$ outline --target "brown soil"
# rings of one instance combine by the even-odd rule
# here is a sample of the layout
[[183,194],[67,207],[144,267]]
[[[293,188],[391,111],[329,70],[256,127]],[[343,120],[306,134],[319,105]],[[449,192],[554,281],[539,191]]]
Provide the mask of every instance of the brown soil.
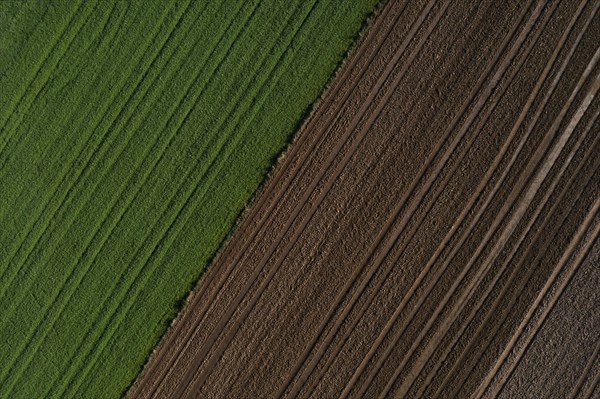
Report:
[[592,394],[598,385],[600,323],[598,319],[598,233],[600,226],[599,87],[600,29],[599,2],[507,1],[466,2],[414,0],[389,2],[382,8],[242,222],[236,233],[213,265],[130,392],[131,397],[264,398],[411,397],[559,397]]

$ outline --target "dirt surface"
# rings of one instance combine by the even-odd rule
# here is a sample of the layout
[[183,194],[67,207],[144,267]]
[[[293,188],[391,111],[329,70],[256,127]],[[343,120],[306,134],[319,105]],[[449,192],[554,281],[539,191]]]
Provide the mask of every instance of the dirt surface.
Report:
[[[596,243],[587,257],[582,258],[582,264],[578,267],[574,264],[567,265],[567,270],[573,275],[572,280],[565,288],[534,337],[529,343],[529,347],[518,364],[501,395],[502,398],[521,397],[535,398],[546,397],[586,397],[585,393],[592,389],[593,381],[600,371],[598,328],[600,324],[600,290],[600,273],[596,270],[600,264],[600,240]],[[566,369],[574,372],[565,373]],[[546,367],[539,367],[542,363]]]
[[[507,1],[459,2],[454,1],[389,1],[380,11],[247,214],[228,245],[213,264],[130,393],[131,397],[266,398],[452,397],[564,397],[569,394],[587,397],[597,391],[599,326],[597,318],[598,246],[600,195],[599,150],[600,27],[599,2]],[[548,380],[562,387],[554,390]]]

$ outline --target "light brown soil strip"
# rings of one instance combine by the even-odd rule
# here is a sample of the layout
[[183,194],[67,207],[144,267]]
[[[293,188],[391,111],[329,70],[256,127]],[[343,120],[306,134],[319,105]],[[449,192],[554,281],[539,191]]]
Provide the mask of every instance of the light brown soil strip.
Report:
[[[581,264],[597,239],[600,232],[600,224],[597,218],[600,207],[600,200],[597,200],[587,216],[577,235],[563,256],[534,303],[534,305],[522,321],[517,332],[497,361],[497,366],[493,368],[475,393],[487,397],[497,397],[506,382],[520,360],[542,324],[573,275]],[[583,247],[574,261],[569,262],[571,257],[583,240]],[[508,360],[508,354],[515,349],[515,356]],[[561,273],[566,265],[570,265],[566,273]],[[545,295],[550,292],[549,300],[545,300]],[[533,328],[527,329],[529,323],[532,323]],[[595,224],[591,231],[588,231],[593,224]]]

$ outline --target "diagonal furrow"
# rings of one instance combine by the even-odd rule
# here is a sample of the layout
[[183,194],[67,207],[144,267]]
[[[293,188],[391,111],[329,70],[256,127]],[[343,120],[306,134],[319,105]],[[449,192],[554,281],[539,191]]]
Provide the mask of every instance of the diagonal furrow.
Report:
[[[483,179],[480,183],[466,206],[434,254],[421,272],[384,328],[348,385],[347,391],[356,382],[362,369],[366,366],[416,291],[431,270],[437,260],[477,201],[498,167],[535,100],[564,44],[563,40],[558,45],[540,77],[505,142]],[[507,175],[541,115],[544,107],[557,84],[567,63],[565,62],[553,82],[524,135],[521,139],[517,148],[508,164],[484,203],[473,219],[461,238],[454,247],[453,251],[448,255],[443,265],[437,269],[435,274],[432,278],[433,283],[429,285],[430,288],[423,293],[422,300],[417,303],[408,317],[412,318],[422,302],[435,283],[442,275],[455,255],[466,239],[501,186]],[[379,369],[389,354],[387,350],[380,358],[375,366],[375,370]],[[374,375],[370,374],[360,393],[364,391]],[[568,62],[576,46],[574,46],[567,58]],[[388,348],[390,352],[393,345]],[[402,329],[399,334],[403,333]]]
[[[3,131],[8,120],[15,111],[16,106],[22,101],[28,90],[33,83],[43,67],[48,61],[55,49],[59,44],[66,31],[81,10],[81,1],[72,3],[69,9],[71,13],[65,17],[64,23],[56,29],[59,31],[56,40],[48,45],[48,51],[40,57],[38,65],[34,66],[31,79],[26,84],[20,84],[21,88],[19,93],[12,99],[12,104],[3,103],[0,109],[2,113],[0,117],[0,131]],[[47,39],[48,32],[44,32],[45,22],[52,19],[53,12],[60,14],[60,8],[54,9],[52,13],[48,4],[37,27],[26,40],[23,41],[22,54],[30,53],[31,51],[27,46],[32,46],[37,36],[41,36]],[[3,70],[0,74],[0,82],[4,87],[9,86],[11,82],[7,75],[10,70],[19,70],[19,61],[24,63],[23,59],[16,57],[12,59],[10,64],[4,66]],[[7,87],[7,93],[17,88],[11,87]],[[20,73],[25,73],[21,69]],[[3,102],[6,99],[2,98]]]
[[[42,322],[41,320],[34,329],[31,334],[36,335],[39,333],[46,335],[51,329],[47,329],[45,330],[41,328],[43,324],[47,321],[48,316],[45,316]],[[26,346],[21,348],[17,353],[18,353],[17,357],[12,360],[16,362],[24,351],[29,348],[31,344],[31,339],[26,339],[28,340],[22,342],[26,342]],[[55,302],[60,298],[62,293],[66,286],[63,286],[60,291],[55,297],[54,299],[47,307],[48,310],[52,308]],[[11,307],[6,311],[7,318],[10,311],[16,309],[18,301],[13,298],[13,302]],[[69,276],[66,281],[68,281],[72,278]],[[179,15],[181,16],[184,14],[182,13]]]
[[[517,206],[510,216],[509,220],[486,260],[482,262],[484,267],[476,271],[475,277],[467,286],[463,294],[459,297],[458,304],[464,303],[471,295],[488,270],[493,261],[510,237],[548,173],[553,163],[552,158],[557,157],[569,136],[572,130],[561,136],[552,151],[550,156],[540,165],[568,109],[595,66],[600,55],[598,50],[587,67],[571,96],[551,127],[551,133],[546,135],[525,169],[530,171],[540,167],[535,177],[525,174],[521,176],[496,218],[467,264],[436,308],[426,325],[403,358],[380,396],[385,396],[395,384],[403,368],[421,343],[446,305],[470,270],[476,262],[498,228],[513,206]],[[454,321],[459,312],[455,311],[448,317],[444,319],[439,329],[442,334],[445,330],[445,326]],[[521,201],[515,203],[531,178],[531,183],[525,192]],[[594,89],[586,98],[593,97]]]
[[[369,184],[368,178],[378,164],[377,162],[369,162],[366,166],[366,170],[362,170],[356,177],[357,180],[356,187],[364,187]],[[320,263],[320,259],[330,253],[322,246],[326,243],[321,242],[316,250],[312,251],[312,255],[306,259],[303,259],[303,263],[307,265],[313,263]],[[343,210],[341,213],[347,214],[351,205],[356,201],[362,202],[361,194],[365,193],[354,189],[351,195],[351,199],[344,201]],[[300,273],[294,273],[293,279],[298,285],[293,288],[288,288],[294,291],[305,290],[307,282],[303,278]],[[274,360],[271,355],[269,360],[264,356],[252,358],[253,368],[259,367],[263,369],[265,362]],[[329,231],[323,235],[336,235],[341,233],[336,227],[340,223],[333,222]],[[393,138],[389,138],[387,143],[382,145],[383,149],[393,144]],[[257,330],[253,328],[255,334],[260,334],[264,331],[262,328]],[[231,378],[238,386],[240,382],[236,376]],[[246,366],[244,373],[248,374],[249,369]],[[292,259],[292,255],[288,255],[287,259]],[[306,389],[307,384],[303,384],[303,389]],[[286,302],[288,302],[293,298],[290,296]],[[285,308],[289,305],[280,305]],[[254,308],[253,313],[259,310]],[[386,158],[390,155],[386,153]],[[382,153],[381,158],[385,158]],[[242,372],[240,367],[240,371],[238,374]],[[242,358],[240,361],[244,361]]]
[[600,381],[600,372],[597,372],[594,376],[588,388],[583,391],[580,397],[583,399],[590,399],[595,392],[597,397],[599,392],[596,392],[597,387],[599,386],[598,384]]
[[[81,261],[85,261],[88,266],[83,276],[78,276],[79,282],[83,279],[103,247],[139,193],[154,167],[162,160],[167,149],[179,130],[184,126],[191,112],[197,105],[202,93],[206,87],[212,80],[215,72],[220,68],[239,36],[248,25],[248,21],[257,10],[255,2],[246,10],[245,23],[238,27],[226,45],[224,52],[212,67],[213,71],[209,74],[210,78],[202,83],[201,79],[204,75],[203,67],[199,69],[195,76],[187,86],[186,91],[180,99],[180,103],[175,107],[167,122],[162,126],[170,134],[158,137],[154,144],[154,148],[147,152],[142,162],[131,179],[138,177],[132,194],[127,198],[120,197],[113,206],[112,210],[118,212],[118,214],[102,240],[98,241],[97,248],[93,251],[85,251],[82,255]],[[225,35],[237,17],[233,16],[229,24],[221,32],[222,36],[216,42],[225,41]],[[207,62],[219,46],[215,46],[210,56],[206,58]],[[72,291],[67,301],[71,300],[76,291]],[[116,285],[121,286],[124,282],[119,279]],[[103,230],[101,229],[96,232],[96,236]],[[197,93],[193,92],[193,88],[197,88]],[[152,154],[156,157],[154,158],[147,157]],[[244,11],[242,6],[238,13]],[[165,218],[164,213],[160,219]],[[106,295],[104,301],[109,299]],[[124,185],[129,188],[132,185]],[[105,223],[109,219],[105,217]],[[143,165],[150,162],[150,165]],[[74,284],[75,288],[79,284]]]
[[[355,188],[350,195],[350,199],[345,201],[340,212],[340,220],[345,219],[352,208],[358,202],[363,203],[366,198],[360,197],[365,193],[358,188],[369,186],[369,179],[380,163],[369,161],[361,171],[356,176]],[[319,243],[317,249],[313,250],[311,255],[303,259],[303,263],[307,265],[321,262],[324,257],[331,256],[331,252],[325,246],[326,242],[324,240]],[[301,268],[292,278],[295,285],[291,290],[298,291],[306,289],[308,282],[303,278]],[[334,222],[328,227],[328,231],[323,235],[335,235],[342,234],[339,227],[344,223]],[[386,146],[393,146],[393,137],[389,137],[387,142],[380,146],[384,149],[385,157],[382,153],[380,158],[390,157]],[[263,367],[263,362],[268,360],[262,356],[260,358],[256,357],[252,360],[254,367]],[[294,296],[289,296],[287,300],[288,304],[281,306],[287,307]],[[293,259],[292,255],[287,254],[287,259]],[[255,331],[258,334],[265,330],[261,329]],[[306,389],[307,385],[303,383],[303,389]],[[255,307],[253,312],[258,311]],[[233,380],[238,380],[234,376]]]
[[[40,201],[38,217],[29,225],[23,228],[27,233],[15,247],[14,251],[9,252],[7,264],[14,263],[14,256],[27,257],[29,253],[25,252],[22,256],[22,251],[30,251],[35,247],[39,238],[46,230],[50,221],[55,215],[71,188],[78,183],[81,170],[78,166],[86,165],[92,155],[100,144],[93,141],[99,139],[101,144],[105,140],[100,132],[102,123],[106,118],[110,118],[111,112],[111,107],[104,107],[104,111],[100,112],[101,116],[96,123],[92,123],[92,132],[80,148],[77,155],[65,163],[65,173],[59,173],[62,177],[60,181],[53,185],[53,194],[44,202]],[[123,79],[114,86],[119,88],[118,94],[111,96],[111,101],[123,97],[127,87],[127,76],[123,75]],[[131,56],[135,60],[147,52],[151,41],[147,41],[142,51]],[[135,89],[123,106],[112,109],[112,113],[120,113],[124,112]],[[111,32],[111,36],[116,34],[124,27],[125,17],[121,16],[119,27]],[[100,113],[95,109],[87,114],[82,120],[94,120],[94,116]],[[97,51],[111,44],[110,37],[105,39]],[[99,84],[103,78],[104,72],[102,72],[96,77],[95,84]],[[131,77],[133,73],[133,68],[128,76]]]
[[[40,211],[33,222],[23,228],[28,232],[8,255],[7,268],[3,270],[0,276],[0,281],[7,279],[11,281],[23,266],[34,249],[39,246],[39,241],[48,228],[51,222],[64,207],[73,190],[80,182],[80,175],[87,169],[90,158],[96,154],[97,148],[105,142],[106,138],[100,133],[102,121],[109,117],[111,108],[106,106],[104,111],[92,130],[92,133],[82,147],[77,156],[73,160],[82,159],[82,162],[65,162],[65,173],[61,173],[61,181],[55,185],[54,193],[48,197],[47,201],[40,201]],[[125,110],[136,90],[133,90],[124,107],[120,107],[118,119]],[[122,97],[126,88],[121,84],[115,85],[121,88],[115,98]],[[11,283],[2,281],[1,296],[3,296],[6,288]],[[11,268],[15,268],[11,275],[5,275]],[[145,53],[148,48],[149,42],[141,53]],[[127,76],[123,76],[122,83],[126,82]],[[93,119],[92,114],[83,119]],[[98,109],[90,112],[98,113]],[[102,78],[98,77],[97,82]],[[106,45],[111,44],[106,41]],[[96,138],[99,142],[95,143]]]
[[[84,261],[88,266],[85,268],[73,268],[67,279],[67,283],[65,283],[58,294],[54,298],[53,302],[47,306],[48,310],[52,309],[55,302],[60,299],[65,299],[62,306],[57,309],[58,315],[53,314],[54,319],[51,324],[56,322],[68,302],[73,295],[80,282],[85,276],[90,269],[90,266],[105,242],[107,237],[105,239],[101,240],[98,248],[94,251],[86,250],[82,253],[80,259],[74,264],[76,265]],[[42,323],[41,321],[36,330],[45,336],[51,328],[43,330],[39,328]],[[139,171],[141,172],[145,171],[147,177],[152,168],[140,168]],[[95,238],[102,230],[101,228],[92,239],[91,243],[93,243]],[[127,198],[120,197],[118,201],[127,201]],[[67,289],[71,291],[63,295],[64,291]],[[114,227],[120,219],[117,217],[117,222],[112,226]],[[75,278],[77,282],[70,284]],[[198,72],[197,79],[202,75]],[[189,90],[196,85],[190,85]],[[171,126],[168,122],[165,126]],[[173,137],[174,133],[173,131],[172,135],[169,137]],[[163,136],[164,140],[168,136]],[[187,97],[185,95],[182,99]],[[106,222],[108,218],[103,221]],[[29,358],[28,362],[32,360]]]
[[[338,346],[333,349],[331,354],[318,376],[316,381],[313,382],[311,389],[317,385],[329,367],[339,354],[354,328],[375,298],[387,276],[392,271],[391,267],[383,272],[384,276],[375,286],[373,290],[366,299],[364,304],[355,317],[347,329],[347,333],[343,336]],[[424,210],[421,214],[420,219],[413,224],[411,230],[405,235],[409,237],[413,237],[419,226],[459,166],[461,159],[465,156],[478,134],[479,128],[473,130],[474,134],[470,135],[466,143],[461,149],[460,154],[456,156],[457,160],[452,167],[446,174],[442,182],[436,187],[436,191],[432,196],[425,206]],[[355,301],[350,303],[347,309],[337,320],[335,325],[318,352],[311,362],[310,366],[305,373],[305,377],[298,382],[303,384],[308,377],[312,372],[326,351],[330,350],[330,343],[337,336],[337,332],[341,326],[346,320],[348,315],[358,301]],[[536,42],[540,30],[536,36],[529,44],[524,52],[524,56],[518,61],[510,76],[506,78],[506,84],[504,89],[485,112],[478,118],[478,126],[480,127],[484,125],[494,110],[496,106],[504,96],[506,88],[519,71],[527,55],[531,50]],[[342,398],[346,396],[354,382],[351,382],[342,394]],[[410,241],[410,238],[398,252],[402,253]],[[357,296],[357,300],[362,294],[362,290]],[[357,370],[356,374],[359,375],[361,372]],[[373,268],[380,269],[377,265]],[[390,264],[396,263],[393,260]],[[426,193],[421,197],[425,197]]]
[[[311,208],[303,219],[297,231],[283,251],[279,260],[269,271],[266,278],[252,297],[247,306],[231,328],[229,333],[215,352],[222,354],[226,348],[228,340],[232,339],[239,326],[252,309],[288,254],[293,244],[311,220],[324,197],[330,190],[339,175],[364,138],[367,131],[381,112],[382,106],[392,93],[393,89],[404,75],[433,29],[437,24],[448,4],[444,3],[442,7],[436,12],[436,16],[430,25],[405,64],[394,80],[391,86],[366,124],[360,131],[358,137],[339,164],[334,172],[328,174],[328,179],[322,194],[315,202],[311,203]],[[433,5],[431,1],[411,28],[410,38],[420,27]],[[296,207],[296,211],[288,222],[285,230],[289,229],[297,214],[319,181],[315,180],[301,203]],[[383,76],[378,80],[381,82],[386,79],[388,74],[395,65],[395,60],[392,60]],[[359,112],[351,127],[347,130],[348,134],[356,127],[364,112]],[[265,264],[278,245],[274,242],[261,264]],[[204,378],[219,359],[220,355],[214,358],[206,369],[208,370]],[[406,47],[408,40],[401,47],[401,51],[397,51],[395,58],[398,59]],[[331,155],[326,164],[330,165],[338,150]],[[195,386],[200,386],[202,378],[199,378]],[[253,283],[251,280],[247,286]]]
[[[519,121],[523,120],[533,99],[536,97],[555,61],[570,34],[572,29],[579,17],[586,3],[582,3],[571,20],[555,49],[553,54],[547,63],[545,68],[539,80],[538,81],[539,83],[530,96],[530,100],[522,112],[522,115],[519,119]],[[598,7],[595,8],[586,21],[580,32],[577,36],[571,49],[567,56],[563,62],[562,67],[555,78],[553,83],[542,101],[538,112],[534,118],[534,121],[538,120],[542,110],[554,91],[555,88],[566,67],[569,63],[577,47],[593,18]],[[446,377],[440,386],[440,390],[448,380],[451,375],[453,375],[453,369],[446,374]],[[597,115],[596,113],[592,119],[591,123],[586,128],[586,132],[592,129],[592,126]],[[430,383],[434,374],[430,374],[426,380],[424,387]],[[515,155],[519,154],[524,141],[521,142]],[[465,350],[463,356],[469,354],[470,350]],[[495,161],[495,165],[490,172],[494,170],[498,165]],[[561,173],[565,171],[566,165],[561,169]],[[501,151],[500,156],[501,158],[503,156],[505,151]],[[442,356],[440,362],[444,359],[447,353]],[[456,342],[460,334],[454,337]],[[509,135],[512,141],[513,132]],[[461,364],[460,359],[455,365]],[[439,362],[437,367],[442,366]],[[577,145],[577,146],[581,144],[580,140]],[[573,177],[574,179],[577,173],[575,173]],[[581,140],[582,140],[586,133],[585,132]],[[547,194],[546,199],[547,200],[549,194]],[[486,324],[483,322],[482,327]],[[531,133],[531,129],[527,131]],[[435,373],[435,369],[431,372]],[[516,158],[513,155],[513,160]],[[455,385],[460,386],[460,383]],[[516,128],[519,124],[517,122]],[[529,137],[527,133],[526,138]],[[490,287],[494,285],[492,283]],[[486,296],[490,293],[486,293]]]
[[[518,248],[525,238],[526,234],[534,223],[559,182],[573,157],[591,129],[598,114],[597,112],[590,124],[586,127],[585,131],[579,139],[547,191],[527,226],[524,233],[507,258],[497,275],[493,278],[485,292],[454,337],[448,348],[426,381],[430,382],[433,375],[444,359],[456,344],[475,315],[509,265]],[[494,334],[483,346],[479,341],[476,348],[471,348],[477,341],[472,341],[467,347],[453,368],[448,372],[434,396],[438,397],[438,391],[449,392],[443,388],[452,381],[456,390],[460,387],[463,379],[467,378],[472,368],[476,365],[478,360],[484,353],[495,336]],[[513,269],[513,273],[501,291],[496,302],[492,305],[488,315],[474,334],[475,337],[482,332],[487,322],[496,311],[501,314],[500,323],[507,317],[510,306],[498,310],[499,302],[516,276],[516,272],[523,266],[524,256]],[[564,197],[569,193],[568,189],[578,178],[578,173],[583,167],[586,161],[593,153],[597,139],[590,147],[581,162],[548,212],[543,213],[547,215],[553,215]],[[566,215],[561,223],[555,225],[552,229],[546,230],[544,226],[552,219],[546,217],[533,240],[537,240],[541,234],[552,237],[566,221]],[[462,380],[455,379],[451,381],[450,377],[457,371],[458,366],[467,356],[471,357],[477,351],[476,359],[468,369],[461,369]],[[538,256],[531,264],[538,264],[546,250],[538,250]],[[526,285],[528,279],[527,275],[516,291],[520,292],[521,288]],[[534,244],[530,244],[525,252],[529,254]],[[542,248],[547,248],[552,240],[547,240]],[[510,303],[512,304],[518,299],[514,296]],[[588,181],[592,176],[587,176]],[[453,390],[452,395],[457,394]]]
[[[398,75],[397,79],[395,80],[392,88],[388,92],[389,95],[397,83],[398,80],[403,74],[406,70],[408,65],[412,62],[418,52],[423,45],[425,41],[429,36],[431,32],[436,25],[448,4],[447,3],[441,8],[439,13],[436,13],[436,16],[429,26],[424,36],[419,43],[417,47],[410,57],[409,63],[407,63],[405,68],[403,68],[402,73]],[[283,395],[287,387],[291,382],[294,376],[298,372],[301,365],[302,361],[298,363],[294,371],[289,375],[288,380],[280,389],[278,395]],[[266,278],[272,278],[273,272]],[[303,359],[309,354],[305,353],[302,357]],[[256,302],[257,298],[256,296],[253,302]],[[367,128],[371,125],[369,124]],[[305,224],[309,223],[307,221]]]
[[[494,59],[487,65],[486,70],[476,87],[471,93],[469,99],[463,105],[462,109],[442,136],[422,168],[392,213],[391,217],[375,242],[380,242],[390,229],[396,217],[403,208],[416,189],[422,178],[426,177],[426,172],[437,156],[451,134],[455,126],[459,121],[467,110],[468,106],[473,100],[483,84],[489,77],[500,56],[507,45],[511,36],[509,35],[501,46],[499,51],[495,54]],[[443,166],[448,160],[452,151],[458,144],[461,134],[464,135],[472,123],[497,84],[509,64],[505,61],[501,73],[496,74],[489,83],[486,90],[487,94],[480,99],[475,107],[476,111],[471,113],[467,118],[467,122],[463,126],[462,133],[458,134],[451,145],[449,150],[445,154],[445,159],[440,162],[436,167],[436,172],[429,174],[436,176],[440,173]],[[351,287],[359,276],[360,268],[348,281],[338,296],[335,305],[331,308],[319,330],[323,331],[326,325],[332,317],[334,312],[346,295],[346,293]],[[306,350],[305,354],[302,359],[306,358],[320,337],[316,336]],[[386,247],[381,251],[384,255],[391,249],[394,238],[387,241]],[[424,183],[424,188],[420,193],[425,193],[432,184],[435,177]],[[357,292],[362,292],[370,279],[368,275],[363,281]],[[373,248],[364,259],[366,260],[360,263],[365,265],[371,258],[376,248]],[[409,217],[405,217],[401,224],[400,231],[404,228],[408,222]],[[396,237],[401,233],[397,230],[393,237]],[[416,208],[416,204],[412,202],[412,209]],[[517,25],[513,26],[513,32],[516,31]],[[526,8],[521,15],[521,19],[525,14]],[[350,303],[355,302],[357,294]],[[297,367],[301,367],[301,362]],[[373,268],[370,272],[374,273]],[[385,256],[383,255],[380,260]]]
[[[45,315],[32,330],[28,339],[22,341],[23,346],[17,351],[17,356],[13,359],[13,363],[21,361],[21,357],[31,346],[33,341],[35,341],[35,347],[26,361],[17,368],[20,370],[24,370],[31,360],[39,347],[45,337],[52,329],[47,327],[47,322],[52,326],[60,316],[68,299],[58,309],[58,315],[54,314],[51,316],[47,313]],[[58,300],[64,297],[63,292],[71,287],[71,292],[65,295],[70,298],[79,284],[69,284],[69,281],[76,277],[74,273],[77,271],[79,273],[84,272],[89,269],[78,269],[74,267],[71,271],[71,273],[67,278],[65,283],[54,297],[52,301],[46,306],[46,313],[50,312]],[[6,310],[7,317],[12,310],[17,309],[18,301],[13,299],[12,306]],[[5,386],[12,386],[16,381],[15,379]],[[39,339],[33,339],[30,337],[35,337],[41,334]],[[11,372],[15,370],[12,366],[8,368]],[[55,317],[54,320],[48,320],[49,317]],[[80,264],[81,258],[75,264]],[[179,16],[182,17],[184,13],[183,11]],[[8,378],[10,374],[3,377]],[[79,276],[82,280],[84,276]]]
[[[288,214],[303,193],[297,186],[319,173],[331,148],[339,154],[323,172],[334,171],[363,123],[382,123],[390,117],[385,109],[387,84],[392,82],[442,4],[451,0],[386,1],[368,0],[338,4],[330,0],[280,2],[276,0],[198,2],[190,0],[167,3],[151,0],[148,4],[75,0],[72,4],[29,4],[0,6],[0,31],[7,36],[7,52],[0,54],[0,81],[10,81],[1,95],[0,126],[16,127],[8,141],[3,129],[0,137],[0,180],[4,189],[0,200],[0,265],[0,353],[0,397],[91,397],[114,396],[135,388],[134,382],[155,344],[168,327],[184,296],[211,261],[224,255],[246,262],[262,256],[260,238],[277,224],[262,216],[246,228],[254,234],[247,246],[250,255],[235,249],[218,254],[258,186],[263,188],[278,153],[294,139],[301,122],[320,135],[298,141],[309,145],[286,154],[301,156],[287,162],[294,168],[275,179],[275,190],[257,202],[279,214]],[[250,275],[253,267],[211,280],[234,291],[217,290],[214,300],[228,299],[207,307],[206,324],[216,323],[215,310],[227,306],[242,284],[231,279]],[[346,55],[376,6],[388,22],[361,37],[374,47],[359,49],[357,59]],[[373,96],[344,143],[337,143],[356,114],[348,115],[346,101],[359,109],[361,104],[356,92]],[[156,396],[168,397],[177,386],[172,382],[185,373],[163,373],[159,366]],[[400,45],[427,2],[432,10],[399,56],[389,44]],[[333,83],[334,94],[320,94],[335,70],[343,64],[339,75],[349,79],[345,84]],[[185,368],[190,356],[175,350],[175,370]],[[387,79],[381,82],[362,67],[388,69]],[[212,329],[190,332],[192,339],[203,339]],[[317,100],[330,106],[309,115]],[[435,59],[416,50],[413,60]],[[475,57],[477,64],[485,64],[486,49]],[[351,161],[371,145],[365,140]],[[372,110],[378,108],[384,117],[369,119]],[[478,74],[472,66],[459,77]],[[457,18],[462,7],[454,7],[451,16]],[[318,183],[312,197],[318,196],[323,185]],[[334,188],[351,168],[345,167]],[[408,72],[415,70],[415,62],[408,63]],[[496,35],[481,33],[485,41]],[[184,388],[194,388],[192,378]],[[307,200],[299,215],[310,206]],[[213,294],[214,285],[203,292]],[[471,51],[465,42],[458,46]],[[263,281],[257,278],[252,289]]]
[[[479,397],[497,397],[502,388],[541,326],[562,292],[585,258],[600,233],[600,224],[597,220],[597,216],[600,209],[600,198],[596,200],[571,243],[557,264],[552,274],[549,278],[520,324],[512,339],[498,358],[495,366],[490,371],[482,383],[474,394]],[[516,357],[508,366],[506,362],[508,355],[512,352],[516,348]],[[580,246],[584,247],[573,261],[569,262],[575,251]],[[527,328],[531,322],[533,331],[528,332]],[[496,375],[501,367],[503,372],[502,376]],[[547,292],[550,292],[550,297],[546,298]],[[503,370],[506,366],[508,371]],[[596,227],[591,227],[594,223]],[[495,381],[497,377],[500,381]],[[494,381],[494,386],[490,385]],[[563,272],[565,268],[569,269]]]
[[593,372],[594,366],[600,362],[600,340],[597,340],[595,348],[588,361],[580,377],[569,395],[568,399],[575,399],[579,395],[584,384],[587,379],[591,374]]

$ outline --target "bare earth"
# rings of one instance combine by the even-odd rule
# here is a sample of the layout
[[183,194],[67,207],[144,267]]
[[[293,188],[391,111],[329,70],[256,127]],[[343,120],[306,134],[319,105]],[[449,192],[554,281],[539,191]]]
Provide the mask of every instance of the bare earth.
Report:
[[234,236],[208,272],[130,392],[130,397],[267,398],[489,397],[517,398],[586,398],[599,393],[600,359],[599,233],[600,229],[600,99],[600,22],[598,1],[390,1],[383,6],[245,217]]

